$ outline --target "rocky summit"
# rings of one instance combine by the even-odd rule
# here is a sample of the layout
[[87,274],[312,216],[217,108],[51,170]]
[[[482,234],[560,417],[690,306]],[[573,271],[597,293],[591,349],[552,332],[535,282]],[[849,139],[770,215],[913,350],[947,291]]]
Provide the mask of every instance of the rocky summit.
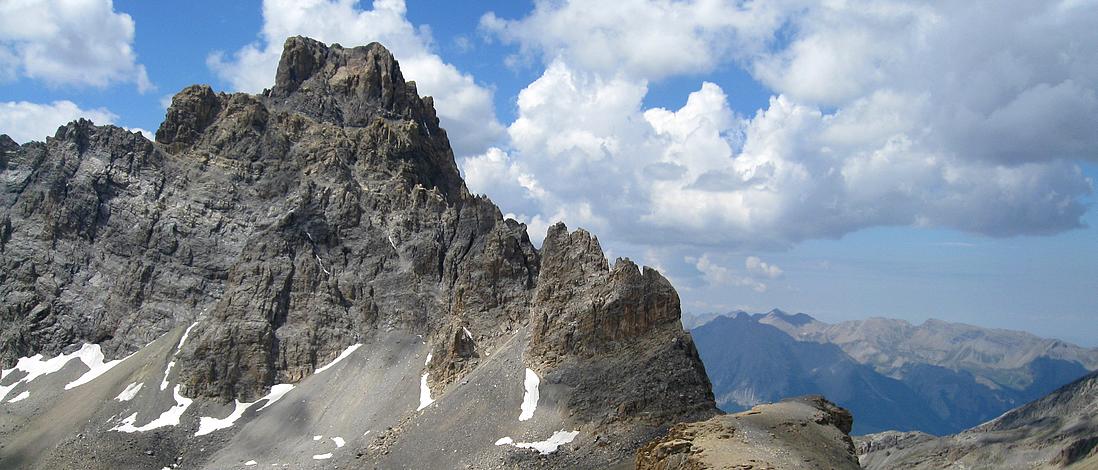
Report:
[[430,97],[421,97],[390,52],[378,44],[347,48],[298,37],[287,40],[273,87],[259,95],[217,93],[208,86],[192,86],[176,94],[153,143],[141,134],[80,120],[60,128],[52,138],[20,145],[0,135],[0,299],[0,468],[244,468],[276,465],[297,468],[592,468],[632,464],[636,449],[677,422],[710,418],[717,414],[710,385],[690,335],[681,329],[679,297],[664,276],[623,258],[609,264],[595,236],[557,224],[551,228],[540,251],[530,242],[525,225],[504,217],[492,200],[468,193]]

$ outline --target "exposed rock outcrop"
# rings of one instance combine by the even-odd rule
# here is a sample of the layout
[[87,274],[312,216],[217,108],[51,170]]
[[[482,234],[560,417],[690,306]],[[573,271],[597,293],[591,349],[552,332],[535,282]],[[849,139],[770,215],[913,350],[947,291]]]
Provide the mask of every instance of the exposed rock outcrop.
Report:
[[596,237],[581,229],[570,233],[564,225],[559,223],[549,228],[542,250],[541,277],[534,294],[535,304],[531,314],[534,329],[529,354],[551,363],[568,354],[590,355],[611,350],[654,329],[678,323],[681,313],[678,295],[668,281],[656,271],[647,267],[642,270],[629,259],[619,259],[610,268]]
[[639,450],[636,457],[637,470],[707,469],[860,469],[849,434],[853,420],[849,412],[818,396],[811,396],[786,400],[778,403],[757,406],[746,412],[715,417],[705,421],[675,425],[666,436],[648,443]]
[[[350,49],[298,37],[287,39],[274,87],[260,95],[215,93],[209,86],[191,86],[176,94],[154,143],[137,134],[80,120],[61,128],[53,138],[20,146],[0,137],[3,206],[0,210],[0,365],[38,353],[50,357],[81,343],[99,343],[108,360],[145,350],[140,381],[153,372],[162,383],[136,419],[146,423],[164,400],[174,400],[170,381],[198,408],[261,399],[276,384],[298,384],[356,344],[386,375],[365,375],[355,384],[392,391],[362,414],[389,428],[385,435],[385,455],[368,455],[376,465],[403,452],[417,452],[433,437],[417,434],[418,419],[431,420],[425,407],[455,393],[470,401],[442,404],[452,415],[485,422],[468,459],[483,463],[498,453],[514,456],[484,466],[529,466],[530,451],[491,446],[501,432],[543,432],[553,425],[579,430],[590,438],[576,440],[577,452],[554,455],[551,465],[582,466],[624,460],[641,443],[683,419],[706,418],[716,413],[710,387],[690,336],[679,327],[680,304],[672,285],[655,271],[621,259],[610,268],[594,236],[554,225],[540,251],[531,244],[524,225],[509,219],[487,198],[468,193],[430,99],[418,97],[414,83],[406,82],[394,57],[378,43]],[[523,372],[526,366],[539,373],[548,405],[529,427],[515,417],[483,419],[485,397],[511,399],[512,386],[521,398],[522,383],[486,383]],[[125,405],[114,404],[81,417],[81,436],[106,436]],[[178,429],[156,438],[186,448],[195,416],[184,416]],[[179,346],[157,343],[155,356],[145,346],[172,331]],[[437,449],[422,456],[424,466],[453,457]],[[74,457],[62,453],[38,459],[55,467]],[[420,388],[421,404],[417,410],[405,387]],[[112,438],[97,441],[105,451],[124,441]],[[113,466],[126,461],[123,453],[109,456]],[[226,441],[202,443],[200,449],[216,449]],[[478,389],[460,388],[468,379],[480,384]],[[454,426],[455,417],[434,426]]]

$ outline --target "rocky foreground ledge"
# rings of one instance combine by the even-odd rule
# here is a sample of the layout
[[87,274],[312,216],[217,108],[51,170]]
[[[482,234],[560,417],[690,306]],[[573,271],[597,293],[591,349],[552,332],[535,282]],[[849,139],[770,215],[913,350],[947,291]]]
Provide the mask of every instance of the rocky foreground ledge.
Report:
[[673,427],[665,437],[648,443],[638,451],[635,465],[638,470],[773,469],[835,470],[860,468],[852,439],[849,434],[854,420],[849,412],[818,396],[810,396],[786,400],[778,403],[759,405],[746,412],[715,417],[705,421],[680,424]]

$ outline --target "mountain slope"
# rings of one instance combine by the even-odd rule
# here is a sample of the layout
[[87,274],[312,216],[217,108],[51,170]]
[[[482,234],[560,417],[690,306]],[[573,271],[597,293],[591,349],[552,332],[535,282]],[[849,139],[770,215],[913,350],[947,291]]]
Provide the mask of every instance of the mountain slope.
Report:
[[987,469],[1074,468],[1098,468],[1098,373],[1092,373],[1038,400],[1015,409],[987,423],[955,435],[938,438],[917,434],[887,433],[857,439],[861,463],[868,469],[908,468],[912,469],[961,468]]
[[[1087,371],[1098,369],[1098,349],[1080,347],[1058,340],[1041,338],[1025,332],[986,328],[931,319],[917,326],[902,320],[878,318],[843,322],[833,325],[813,320],[789,322],[780,314],[764,316],[760,321],[776,327],[799,339],[836,344],[859,362],[872,365],[882,374],[899,377],[903,367],[909,364],[927,364],[970,373],[980,382],[988,385],[1023,390],[1035,383],[1038,376],[1055,371],[1054,363],[1050,361],[1045,364],[1048,368],[1031,366],[1043,357],[1063,366],[1074,363],[1080,366],[1069,371],[1075,377],[1068,377],[1063,383],[1073,380]],[[1055,385],[1041,390],[1032,389],[1030,400],[1042,396],[1059,386]]]
[[860,434],[896,429],[899,424],[904,430],[929,429],[939,432],[944,430],[943,424],[933,419],[933,413],[917,395],[900,381],[878,374],[870,367],[857,363],[834,345],[797,341],[776,328],[760,323],[746,314],[734,318],[720,317],[692,331],[695,340],[713,386],[718,405],[725,411],[737,411],[747,409],[760,403],[774,402],[784,398],[810,394],[821,394],[850,409],[856,418],[853,432]]
[[681,330],[678,294],[660,274],[623,259],[609,265],[594,235],[552,226],[541,251],[531,245],[524,225],[503,217],[493,202],[466,190],[430,98],[420,98],[390,53],[379,44],[348,48],[292,37],[285,44],[274,87],[260,95],[216,93],[207,86],[191,86],[175,96],[154,142],[116,127],[74,121],[48,140],[19,146],[1,137],[3,197],[0,237],[0,362],[6,369],[0,377],[0,465],[39,468],[232,468],[276,464],[305,468],[339,465],[422,468],[467,465],[473,468],[595,466],[630,460],[636,447],[678,421],[707,418],[718,412],[691,336]]

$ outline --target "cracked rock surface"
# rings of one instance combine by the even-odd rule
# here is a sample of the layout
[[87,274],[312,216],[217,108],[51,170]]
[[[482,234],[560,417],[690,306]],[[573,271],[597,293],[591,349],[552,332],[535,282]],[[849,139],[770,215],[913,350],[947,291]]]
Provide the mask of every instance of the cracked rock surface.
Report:
[[[594,235],[559,224],[551,228],[542,249],[533,247],[524,225],[505,217],[490,199],[470,193],[461,178],[445,130],[440,127],[431,97],[419,97],[414,83],[405,81],[394,56],[380,44],[346,48],[299,37],[287,39],[273,88],[259,95],[219,93],[201,84],[177,93],[153,142],[139,134],[82,120],[63,126],[47,141],[18,144],[0,134],[0,365],[6,368],[35,353],[49,358],[89,343],[99,344],[108,359],[123,358],[168,333],[193,325],[172,361],[183,395],[211,404],[255,401],[276,384],[297,384],[352,345],[364,343],[361,356],[395,332],[420,339],[433,358],[424,366],[436,400],[485,365],[494,351],[513,350],[525,366],[537,371],[560,405],[560,421],[604,437],[590,454],[603,459],[630,456],[637,445],[682,420],[708,418],[716,413],[710,386],[690,335],[681,329],[679,299],[672,285],[656,271],[621,259],[610,267]],[[568,463],[583,466],[583,456]]]

